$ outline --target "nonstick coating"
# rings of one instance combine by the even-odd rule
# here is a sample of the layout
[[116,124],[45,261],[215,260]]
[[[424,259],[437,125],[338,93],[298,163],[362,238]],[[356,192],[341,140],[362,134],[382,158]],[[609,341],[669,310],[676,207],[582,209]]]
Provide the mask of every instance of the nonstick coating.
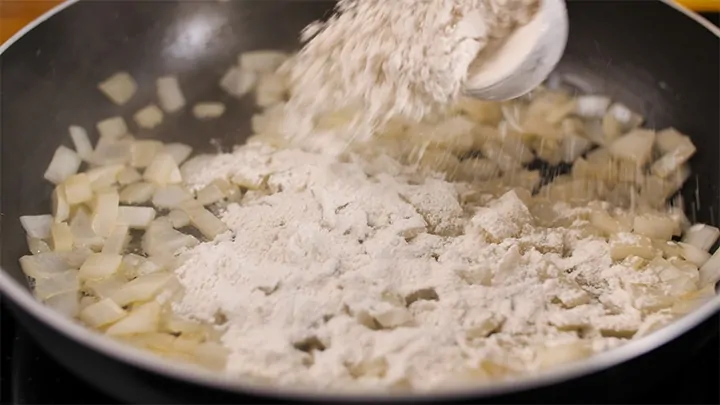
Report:
[[[235,101],[222,94],[217,85],[220,76],[234,62],[238,52],[257,49],[296,49],[298,31],[312,20],[323,17],[331,7],[333,2],[305,1],[240,0],[228,2],[206,1],[124,1],[80,2],[65,9],[27,33],[0,56],[0,126],[1,134],[0,237],[0,263],[5,272],[24,285],[28,286],[16,260],[27,251],[18,216],[49,212],[51,186],[41,178],[58,144],[70,145],[66,128],[71,124],[92,128],[98,120],[122,113],[132,126],[132,113],[154,100],[154,79],[160,75],[177,74],[188,101],[217,100],[227,102],[228,109],[223,119],[202,123],[185,114],[167,118],[161,129],[152,133],[131,127],[136,136],[188,143],[200,151],[216,150],[209,140],[214,139],[226,148],[242,141],[250,134],[249,118],[254,111],[250,100]],[[606,94],[643,114],[651,127],[674,126],[691,136],[699,150],[692,162],[693,175],[684,190],[690,219],[717,225],[720,214],[720,96],[720,42],[716,34],[681,12],[658,1],[593,1],[569,1],[570,41],[558,71],[583,83],[587,90]],[[133,368],[72,341],[26,313],[17,303],[12,307],[42,345],[83,377],[122,398],[142,402],[233,402],[234,394],[182,383]],[[96,84],[118,70],[126,70],[139,82],[140,90],[129,104],[119,109],[97,91]],[[661,367],[648,367],[646,355],[641,373]],[[684,339],[698,339],[689,333]]]

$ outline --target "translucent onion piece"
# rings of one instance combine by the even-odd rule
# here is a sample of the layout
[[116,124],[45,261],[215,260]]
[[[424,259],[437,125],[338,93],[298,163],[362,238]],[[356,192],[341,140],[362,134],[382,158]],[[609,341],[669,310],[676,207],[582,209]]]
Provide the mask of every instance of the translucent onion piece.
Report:
[[106,241],[102,249],[101,253],[119,255],[125,250],[130,240],[129,230],[129,226],[122,221],[118,221]]
[[19,217],[21,224],[27,235],[32,238],[42,239],[46,239],[50,237],[50,232],[54,219],[52,215],[28,215]]
[[683,236],[682,241],[683,242],[696,247],[702,250],[709,251],[716,242],[720,236],[720,229],[704,224],[695,224],[688,229]]
[[575,113],[580,116],[586,118],[601,118],[604,116],[610,105],[611,101],[608,97],[595,95],[585,95],[577,98],[575,109]]
[[90,180],[86,173],[79,173],[69,177],[64,183],[65,197],[68,204],[74,205],[90,201],[93,197],[93,192]]
[[197,201],[202,205],[209,205],[222,200],[226,197],[224,193],[217,184],[212,183],[197,192]]
[[78,271],[73,269],[55,273],[45,278],[39,278],[35,279],[35,285],[34,292],[35,296],[42,300],[44,300],[58,294],[69,292],[77,292],[80,287],[80,283],[78,279]]
[[98,122],[96,126],[101,138],[104,138],[116,140],[129,133],[127,125],[123,117],[118,116],[116,117],[112,117]]
[[692,144],[691,140],[685,135],[681,133],[674,128],[667,128],[657,133],[656,146],[659,152],[663,155],[674,151]]
[[720,281],[720,249],[717,249],[713,255],[700,267],[700,279],[699,283],[701,287],[709,285],[713,285]]
[[170,184],[176,184],[182,182],[182,177],[178,166],[173,157],[167,154],[160,153],[152,161],[145,171],[143,176],[145,180],[160,186],[164,186]]
[[691,142],[687,145],[679,147],[673,151],[668,152],[652,164],[651,169],[652,173],[661,178],[665,178],[675,172],[695,154],[696,150],[695,146]]
[[204,102],[202,103],[197,103],[193,108],[193,115],[197,118],[203,120],[217,118],[223,115],[226,108],[224,104],[219,102]]
[[682,249],[681,254],[684,259],[694,264],[698,267],[702,269],[703,266],[711,257],[710,253],[687,243],[679,242],[678,244]]
[[196,349],[194,354],[197,362],[203,366],[213,370],[222,370],[225,368],[229,351],[219,344],[212,342],[206,342],[199,345]]
[[65,221],[69,218],[70,214],[70,207],[67,201],[65,194],[64,186],[60,185],[55,188],[51,196],[52,204],[52,212],[55,222],[61,222]]
[[258,74],[251,71],[241,69],[238,67],[231,67],[223,76],[219,84],[222,89],[229,94],[240,99],[242,97],[251,91],[257,82],[258,78]]
[[54,252],[48,252],[35,255],[27,255],[20,258],[19,261],[24,274],[35,279],[48,278],[58,273],[71,269],[67,262],[62,255]]
[[73,239],[76,245],[98,250],[101,248],[104,242],[104,238],[96,234],[92,227],[92,220],[90,216],[84,208],[80,208],[76,212],[70,223],[70,228],[73,235]]
[[201,206],[196,206],[185,202],[181,208],[186,212],[190,219],[191,225],[195,227],[207,238],[211,240],[220,234],[221,234],[229,230],[228,229],[224,222],[223,222],[210,212]]
[[101,137],[97,144],[91,160],[93,164],[100,166],[120,165],[124,165],[129,162],[130,156],[130,150],[133,140],[129,137],[123,137],[119,139],[105,137]]
[[111,276],[117,272],[122,261],[122,256],[116,254],[96,253],[92,253],[87,259],[80,268],[78,276],[82,280],[100,279]]
[[80,156],[74,151],[64,146],[60,146],[56,150],[50,163],[44,174],[45,179],[55,184],[59,184],[66,180],[69,177],[77,172],[82,162]]
[[74,245],[74,240],[73,235],[70,228],[68,224],[64,222],[59,223],[54,223],[51,228],[51,237],[53,249],[56,252],[68,252],[72,250]]
[[256,104],[261,107],[269,107],[284,101],[287,94],[287,86],[285,80],[285,78],[280,75],[272,73],[267,73],[262,75],[261,75],[256,88]]
[[85,287],[96,296],[100,298],[108,298],[111,296],[128,282],[126,278],[119,274],[115,274],[101,279],[93,280],[87,280],[85,283]]
[[635,130],[624,136],[614,141],[609,147],[610,154],[617,159],[628,160],[635,163],[639,166],[646,164],[650,159],[652,155],[652,150],[655,139],[655,132],[650,130]]
[[185,187],[178,185],[171,185],[163,187],[157,188],[152,198],[152,204],[159,208],[171,209],[176,208],[185,202],[193,199],[192,195]]
[[84,173],[88,176],[91,183],[91,188],[95,191],[107,188],[117,183],[117,175],[126,167],[121,164],[111,164],[113,165],[104,166],[91,169]]
[[129,185],[123,188],[119,195],[120,202],[127,204],[142,204],[150,201],[156,189],[156,185],[146,182],[138,182]]
[[159,328],[159,324],[161,308],[157,302],[149,302],[134,309],[125,317],[111,326],[106,330],[106,334],[115,336],[120,335],[129,335],[156,332]]
[[132,229],[146,229],[155,218],[157,212],[151,207],[142,207],[122,206],[118,208],[118,222],[127,225]]
[[127,315],[127,312],[112,300],[107,298],[99,301],[86,307],[79,312],[79,319],[89,326],[96,328],[99,328],[114,323],[123,318]]
[[32,254],[37,254],[44,253],[52,251],[51,250],[48,244],[43,240],[37,238],[27,237],[27,241],[28,249]]
[[75,148],[76,153],[81,159],[85,161],[89,161],[92,156],[93,151],[93,147],[86,130],[82,127],[78,126],[69,126],[69,133]]
[[93,231],[98,235],[104,237],[109,236],[116,223],[118,218],[119,200],[119,194],[115,191],[101,192],[96,196],[94,209],[92,214],[91,223]]
[[276,71],[280,66],[284,62],[288,59],[288,55],[283,52],[271,50],[247,51],[239,55],[238,60],[239,67],[244,70],[259,73],[271,73]]
[[179,143],[168,143],[163,146],[161,153],[169,155],[172,157],[178,166],[182,164],[190,156],[192,152],[192,148],[187,145]]
[[111,297],[114,302],[121,306],[124,306],[132,303],[148,301],[156,296],[169,282],[169,281],[175,277],[173,274],[165,273],[154,273],[140,276],[129,282],[113,293]]
[[171,221],[173,228],[181,228],[190,225],[190,219],[188,215],[183,211],[179,209],[174,210],[170,211],[167,217]]
[[184,107],[186,103],[184,96],[180,88],[177,77],[171,76],[159,77],[156,82],[157,88],[157,95],[161,108],[167,112],[172,113],[178,111]]
[[190,235],[184,234],[173,229],[171,224],[158,224],[152,223],[142,238],[142,248],[150,255],[160,255],[173,254],[182,248],[195,246],[198,242],[197,239]]
[[98,87],[108,98],[118,105],[123,105],[129,101],[137,91],[137,85],[134,79],[126,72],[118,72],[113,75],[99,84]]
[[135,169],[131,167],[127,167],[118,173],[117,178],[118,183],[123,186],[138,182],[142,179],[142,175]]
[[136,123],[142,128],[152,129],[156,127],[162,123],[164,116],[162,110],[158,106],[154,104],[150,104],[135,113],[133,117]]
[[635,216],[633,226],[633,232],[642,235],[655,239],[665,240],[669,240],[672,238],[676,225],[675,221],[665,216],[657,215],[644,214]]
[[69,291],[54,295],[45,300],[44,303],[55,310],[64,315],[71,318],[75,318],[78,315],[80,302],[80,295],[78,291]]

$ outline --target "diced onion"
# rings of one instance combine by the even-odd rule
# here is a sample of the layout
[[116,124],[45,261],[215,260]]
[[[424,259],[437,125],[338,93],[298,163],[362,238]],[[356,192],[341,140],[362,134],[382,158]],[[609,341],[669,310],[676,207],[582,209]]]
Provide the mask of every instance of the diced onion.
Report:
[[122,189],[119,197],[121,202],[127,204],[141,204],[151,200],[156,188],[153,184],[145,182],[138,182],[129,185]]
[[130,240],[129,227],[126,223],[117,223],[106,240],[101,252],[101,253],[118,255],[123,253]]
[[35,285],[34,292],[35,296],[43,300],[44,300],[58,294],[69,292],[78,292],[80,285],[78,278],[78,271],[74,269],[71,269],[49,275],[48,277],[35,279]]
[[128,225],[132,229],[146,229],[155,218],[157,212],[151,207],[120,206],[118,209],[118,222]]
[[123,318],[127,315],[127,312],[123,309],[111,299],[106,298],[99,301],[84,308],[79,314],[79,319],[89,326],[97,328],[112,324]]
[[51,238],[54,252],[68,252],[72,250],[74,244],[73,235],[70,228],[68,224],[64,222],[59,223],[54,223],[51,228]]
[[268,107],[283,102],[287,93],[286,83],[282,76],[272,73],[268,73],[261,76],[256,89],[256,103],[261,107]]
[[76,246],[82,246],[97,250],[103,246],[104,238],[96,234],[92,227],[92,219],[85,209],[81,207],[76,212],[70,223],[70,227],[73,237]]
[[196,361],[201,365],[214,370],[224,370],[229,352],[227,349],[216,343],[210,341],[199,344],[194,353]]
[[610,105],[611,101],[608,97],[595,95],[585,95],[577,98],[575,109],[575,113],[580,116],[586,118],[601,118],[604,116]]
[[617,159],[628,160],[635,163],[639,166],[646,164],[652,156],[652,150],[655,139],[655,132],[650,130],[635,130],[624,136],[614,141],[609,147],[610,154]]
[[86,260],[80,268],[78,276],[81,280],[100,279],[111,276],[117,272],[120,266],[122,260],[122,256],[116,254],[96,253],[92,253]]
[[148,302],[131,311],[128,315],[108,328],[106,332],[109,335],[130,335],[144,333],[156,332],[159,328],[159,324],[161,307],[157,302]]
[[258,79],[257,73],[250,71],[241,69],[238,67],[231,67],[223,76],[219,84],[221,88],[234,97],[241,98],[252,90]]
[[30,237],[28,235],[27,240],[28,250],[33,254],[37,254],[44,253],[52,251],[51,250],[48,244],[44,240],[36,238]]
[[705,251],[709,251],[716,242],[720,236],[720,229],[704,224],[696,224],[687,229],[681,241]]
[[144,172],[144,179],[160,186],[164,186],[170,184],[176,184],[182,182],[182,177],[178,166],[173,157],[168,154],[160,153],[153,160]]
[[40,239],[46,239],[50,237],[50,231],[54,220],[52,215],[28,215],[20,217],[20,222],[26,233],[30,237]]
[[109,187],[117,183],[117,175],[126,167],[121,164],[114,164],[112,165],[104,166],[91,169],[85,172],[91,183],[92,190],[95,191]]
[[137,85],[134,79],[126,72],[118,72],[113,75],[99,84],[98,87],[108,98],[118,105],[123,105],[129,101],[137,91]]
[[116,291],[111,297],[113,301],[122,306],[137,302],[142,302],[147,301],[155,297],[168,282],[175,277],[173,274],[165,273],[155,273],[140,276],[129,282]]
[[123,186],[138,182],[142,179],[142,175],[135,169],[131,167],[126,167],[117,174],[117,180],[119,184]]
[[89,280],[85,281],[85,287],[96,296],[100,298],[108,298],[127,283],[127,279],[119,274],[115,274],[101,279]]
[[699,283],[701,287],[709,285],[713,285],[720,281],[720,249],[717,249],[713,255],[700,267],[699,272],[700,279]]
[[80,306],[80,295],[78,291],[67,291],[50,297],[44,301],[45,304],[65,316],[72,318],[76,317],[78,314]]
[[69,177],[77,172],[82,162],[80,156],[74,151],[64,146],[60,146],[56,150],[48,167],[44,174],[45,179],[55,184],[59,184],[66,180]]
[[93,192],[90,180],[86,173],[78,173],[68,178],[63,184],[64,185],[65,197],[68,204],[74,205],[90,201],[93,197]]
[[226,197],[222,190],[221,190],[216,184],[212,183],[197,192],[197,200],[200,204],[204,205],[208,205],[222,200]]
[[131,155],[130,162],[133,167],[142,168],[149,166],[157,155],[163,148],[163,143],[155,140],[138,140],[132,143],[130,154]]
[[179,209],[174,209],[169,212],[168,217],[172,224],[173,228],[181,228],[190,225],[190,219],[188,215],[183,211]]
[[171,185],[163,187],[157,188],[152,198],[152,204],[159,208],[171,209],[179,207],[183,203],[193,198],[192,194],[184,187],[179,185]]
[[102,166],[117,165],[125,165],[130,159],[130,152],[133,140],[129,137],[125,137],[118,139],[106,137],[101,137],[97,144],[91,160],[96,165]]
[[48,278],[54,274],[69,270],[70,268],[67,262],[60,254],[53,252],[48,252],[35,255],[28,255],[21,257],[19,261],[24,274],[35,279]]
[[196,206],[185,202],[181,208],[186,212],[190,219],[191,225],[198,229],[205,237],[211,240],[217,236],[227,231],[228,229],[224,222],[223,222],[210,212],[201,206]]
[[65,221],[69,218],[70,212],[70,207],[67,201],[65,193],[64,186],[60,185],[55,188],[51,196],[52,204],[52,212],[55,222],[60,222]]
[[142,241],[142,249],[150,255],[160,255],[173,254],[182,248],[195,246],[199,242],[193,236],[179,232],[172,228],[169,222],[166,224],[151,224],[143,236]]
[[95,205],[91,221],[93,231],[98,235],[104,237],[109,236],[118,219],[119,196],[116,191],[101,192],[96,196]]
[[173,76],[166,76],[157,79],[156,83],[157,87],[157,94],[160,106],[167,112],[172,113],[178,111],[184,107],[186,102],[183,94],[180,88],[179,83],[177,78]]
[[161,109],[154,104],[150,104],[135,113],[133,117],[136,123],[142,128],[152,129],[158,126],[163,122],[163,113]]
[[82,127],[78,126],[69,126],[69,132],[77,154],[81,159],[85,161],[89,161],[92,155],[93,151],[93,147],[86,130]]
[[698,267],[701,268],[711,257],[710,253],[707,252],[687,243],[679,242],[678,244],[682,249],[681,254],[684,259],[694,264]]
[[193,113],[196,118],[201,119],[210,119],[219,117],[223,115],[225,111],[225,106],[223,103],[215,102],[205,102],[196,104],[193,108]]
[[284,62],[288,59],[288,55],[283,52],[271,50],[260,50],[258,51],[250,51],[240,54],[238,58],[239,67],[244,70],[259,73],[268,73],[275,72],[280,66]]
[[96,124],[99,133],[101,138],[116,139],[120,138],[129,133],[128,128],[124,118],[118,116],[116,117],[112,117],[101,121]]

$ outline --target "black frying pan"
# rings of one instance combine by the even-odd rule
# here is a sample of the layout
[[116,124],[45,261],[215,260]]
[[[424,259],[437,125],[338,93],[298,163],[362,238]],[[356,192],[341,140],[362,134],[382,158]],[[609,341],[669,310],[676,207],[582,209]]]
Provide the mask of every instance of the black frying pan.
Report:
[[[288,399],[318,400],[318,395],[226,384],[204,375],[189,374],[85,332],[83,328],[56,316],[32,298],[16,259],[27,252],[19,215],[47,213],[51,188],[41,177],[57,145],[68,142],[67,127],[75,123],[91,129],[97,120],[116,114],[118,109],[96,90],[96,83],[118,70],[128,70],[140,84],[140,93],[121,111],[128,115],[152,97],[154,78],[164,74],[178,74],[188,100],[227,99],[217,87],[217,80],[239,52],[254,49],[294,49],[297,45],[297,32],[309,22],[326,14],[333,2],[311,1],[239,0],[226,3],[211,1],[84,1],[54,10],[53,15],[3,46],[0,61],[0,128],[1,132],[0,239],[0,292],[15,314],[47,351],[83,378],[116,397],[136,403],[229,403],[278,396]],[[570,42],[558,72],[577,78],[588,90],[607,94],[643,114],[651,127],[674,126],[691,136],[700,149],[691,164],[695,175],[684,191],[691,219],[716,225],[720,219],[720,31],[694,16],[658,1],[577,1],[570,1]],[[651,336],[595,358],[529,380],[438,397],[393,399],[413,402],[436,399],[503,402],[610,401],[629,390],[640,389],[638,375],[661,373],[714,333],[717,324],[702,323],[720,309],[720,297],[675,324]],[[249,102],[229,102],[226,116],[213,127],[213,134],[225,147],[241,142],[250,133],[249,120],[253,108]],[[205,125],[189,117],[164,126],[156,138],[190,144],[200,151],[212,151]],[[594,395],[594,386],[615,386],[611,395]],[[151,135],[132,128],[138,137]],[[585,391],[585,398],[568,395]]]

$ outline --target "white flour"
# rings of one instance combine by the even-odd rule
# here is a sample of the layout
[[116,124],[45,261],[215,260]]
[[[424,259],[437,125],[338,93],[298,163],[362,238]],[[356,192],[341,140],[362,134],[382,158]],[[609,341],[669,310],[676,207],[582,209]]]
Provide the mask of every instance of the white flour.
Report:
[[[194,319],[224,322],[223,344],[231,351],[226,372],[244,378],[260,378],[279,384],[294,384],[347,389],[387,389],[411,387],[422,391],[462,382],[464,378],[495,377],[516,372],[531,372],[553,364],[557,358],[576,358],[614,346],[642,326],[644,318],[632,296],[632,286],[658,282],[657,276],[612,263],[606,239],[586,235],[581,219],[568,228],[542,228],[520,198],[512,191],[476,210],[462,208],[454,184],[431,178],[420,184],[407,180],[412,169],[395,163],[395,174],[379,173],[363,161],[341,162],[327,156],[289,149],[277,151],[251,144],[227,154],[205,159],[205,169],[187,180],[197,188],[217,177],[229,178],[240,173],[264,176],[275,194],[251,197],[227,207],[221,218],[233,232],[183,253],[177,273],[187,292],[174,308],[179,314]],[[581,210],[567,215],[582,215]]]
[[390,117],[403,116],[417,120],[441,106],[447,105],[458,97],[466,81],[469,67],[489,41],[507,37],[517,25],[527,23],[537,7],[538,0],[456,0],[448,1],[426,0],[340,0],[337,13],[328,22],[311,24],[304,32],[304,38],[309,40],[299,54],[284,68],[290,79],[292,94],[287,110],[291,117],[285,131],[291,136],[303,138],[311,132],[313,120],[332,109],[356,108],[363,112],[355,118],[351,139],[368,137],[373,127],[384,124]]

